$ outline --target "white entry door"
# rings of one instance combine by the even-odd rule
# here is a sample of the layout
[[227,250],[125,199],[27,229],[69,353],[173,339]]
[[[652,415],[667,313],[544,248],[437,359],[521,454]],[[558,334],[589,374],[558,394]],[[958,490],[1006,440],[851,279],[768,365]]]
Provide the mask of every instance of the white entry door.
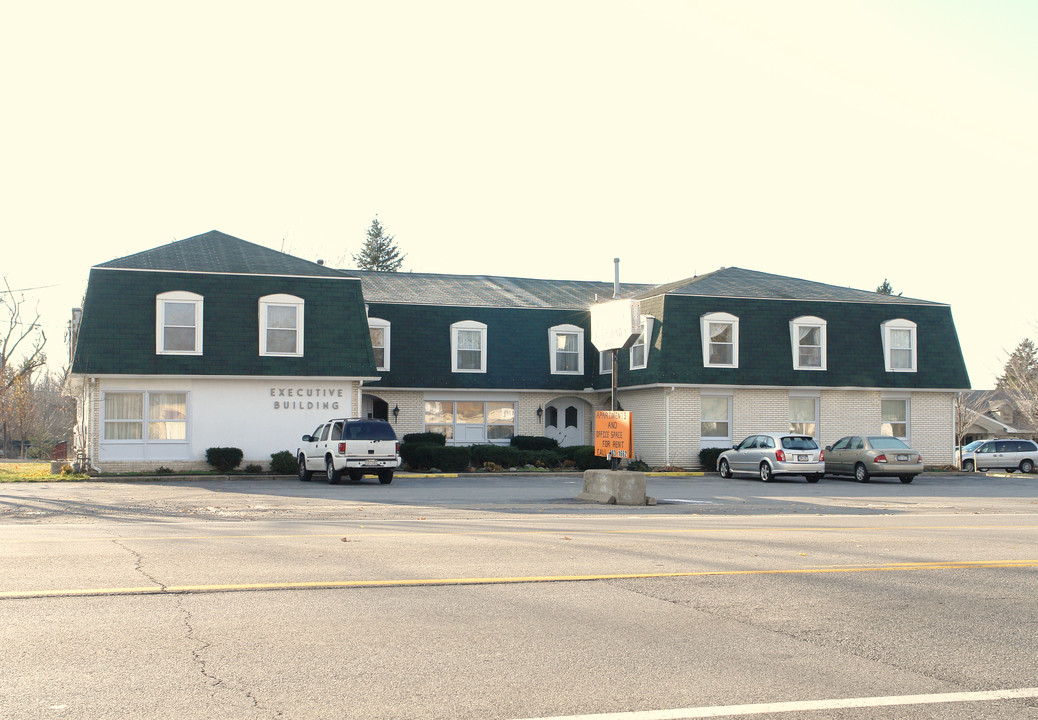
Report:
[[547,405],[545,420],[545,435],[558,441],[560,446],[571,446],[584,444],[584,418],[583,403],[577,401],[557,400]]

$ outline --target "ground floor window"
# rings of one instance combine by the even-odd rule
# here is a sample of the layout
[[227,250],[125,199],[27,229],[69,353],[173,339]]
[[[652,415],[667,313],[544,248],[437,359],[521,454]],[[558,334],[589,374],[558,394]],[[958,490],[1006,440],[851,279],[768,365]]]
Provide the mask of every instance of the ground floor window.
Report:
[[731,432],[730,428],[731,416],[731,396],[701,396],[701,426],[700,431],[702,447],[726,446],[731,444]]
[[145,439],[144,426],[147,417],[147,441],[185,441],[187,437],[187,393],[151,392],[105,393],[103,404],[103,438],[107,441],[121,441],[140,442]]
[[818,413],[818,399],[813,397],[803,397],[791,396],[789,400],[790,408],[790,432],[796,434],[817,437]]
[[896,437],[907,441],[908,433],[909,401],[905,399],[882,399],[881,404],[881,425],[880,432],[885,435]]
[[442,433],[448,439],[460,444],[466,444],[496,441],[509,441],[515,434],[515,401],[454,400],[425,400],[425,431]]

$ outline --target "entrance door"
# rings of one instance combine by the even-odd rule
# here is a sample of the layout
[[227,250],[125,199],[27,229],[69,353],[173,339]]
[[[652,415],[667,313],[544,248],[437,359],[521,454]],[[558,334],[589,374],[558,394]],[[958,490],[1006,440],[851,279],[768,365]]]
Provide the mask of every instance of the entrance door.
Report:
[[547,404],[545,419],[545,435],[554,439],[563,447],[584,444],[584,416],[583,403],[575,400],[560,399]]

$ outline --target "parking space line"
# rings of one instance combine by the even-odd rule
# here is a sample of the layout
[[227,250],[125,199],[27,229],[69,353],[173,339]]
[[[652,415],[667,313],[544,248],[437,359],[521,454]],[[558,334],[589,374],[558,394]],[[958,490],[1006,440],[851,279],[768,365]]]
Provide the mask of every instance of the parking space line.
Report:
[[525,720],[690,720],[696,718],[710,718],[754,715],[772,713],[823,711],[827,710],[951,703],[984,702],[1038,698],[1038,688],[1018,688],[1001,690],[985,691],[836,699],[812,701],[799,701],[674,709],[530,718]]

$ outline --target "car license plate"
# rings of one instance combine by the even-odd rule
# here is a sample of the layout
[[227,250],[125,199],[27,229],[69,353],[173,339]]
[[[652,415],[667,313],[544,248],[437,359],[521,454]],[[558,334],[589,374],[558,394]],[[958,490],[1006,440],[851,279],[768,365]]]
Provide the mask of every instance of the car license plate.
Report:
[[801,462],[807,462],[810,458],[806,455],[797,455],[797,460]]
[[897,461],[902,462],[907,462],[909,458],[908,457],[907,455],[897,455],[896,457]]
[[378,466],[378,462],[369,460],[363,463],[364,467],[376,467]]

